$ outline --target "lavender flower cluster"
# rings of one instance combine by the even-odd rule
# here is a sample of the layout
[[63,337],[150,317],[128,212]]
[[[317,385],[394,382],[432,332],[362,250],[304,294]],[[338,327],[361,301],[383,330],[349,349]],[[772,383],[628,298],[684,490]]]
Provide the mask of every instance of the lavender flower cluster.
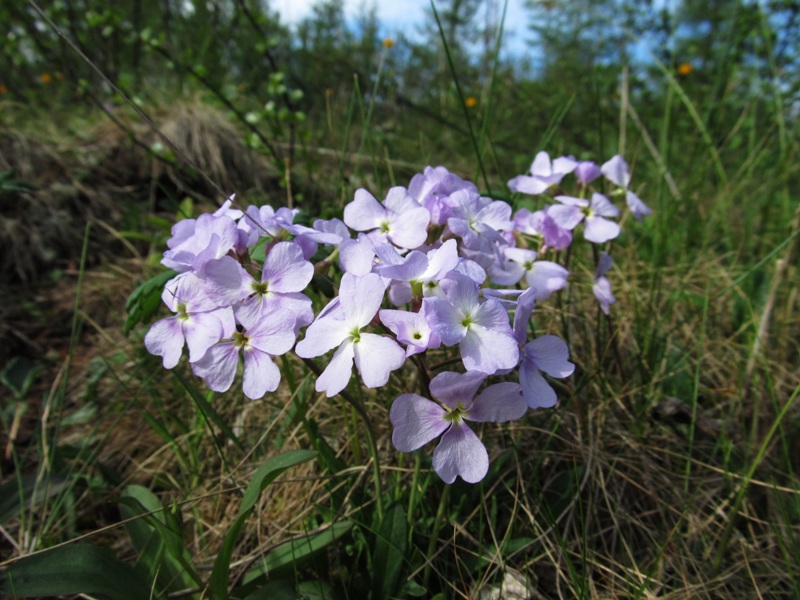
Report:
[[[544,151],[536,156],[529,173],[510,180],[510,190],[536,195],[560,189],[563,177],[574,173],[577,196],[554,195],[555,203],[540,211],[518,210],[514,215],[508,203],[481,196],[476,186],[439,166],[414,176],[408,187],[392,187],[382,202],[361,188],[344,210],[343,220],[316,220],[311,228],[294,222],[297,210],[265,206],[236,210],[230,197],[217,212],[178,222],[173,228],[162,263],[179,274],[166,284],[161,298],[174,315],[154,323],[144,339],[149,352],[162,357],[165,369],[176,367],[187,345],[191,368],[213,391],[224,392],[232,386],[243,357],[243,392],[253,400],[277,389],[282,375],[273,358],[293,351],[307,360],[336,350],[315,385],[330,398],[344,390],[352,378],[354,364],[366,388],[386,386],[391,373],[411,361],[420,371],[425,395],[405,393],[395,399],[390,411],[394,446],[409,453],[442,436],[433,456],[434,471],[448,484],[459,476],[469,483],[482,480],[490,464],[484,445],[465,422],[505,422],[519,419],[530,408],[552,407],[558,398],[543,374],[564,379],[575,371],[565,341],[550,334],[528,341],[528,326],[536,302],[544,301],[568,283],[567,268],[542,256],[556,254],[571,245],[574,230],[583,222],[583,237],[599,245],[619,235],[619,209],[605,196],[592,190],[590,185],[602,175],[616,187],[637,219],[649,214],[649,209],[629,188],[628,165],[618,155],[601,166],[563,156],[552,161]],[[316,316],[306,291],[316,273],[322,277],[341,272],[338,293]],[[428,350],[457,346],[464,372],[434,372],[427,362]],[[604,311],[615,301],[606,275],[612,260],[601,252],[593,290]],[[505,379],[477,391],[492,374]],[[253,259],[263,244],[263,261]]]

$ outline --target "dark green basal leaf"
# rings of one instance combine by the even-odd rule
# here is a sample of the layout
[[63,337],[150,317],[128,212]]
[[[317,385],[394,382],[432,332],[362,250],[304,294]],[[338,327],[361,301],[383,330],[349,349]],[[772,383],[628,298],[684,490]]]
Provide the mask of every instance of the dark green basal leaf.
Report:
[[318,454],[309,450],[294,450],[271,458],[257,470],[246,491],[237,518],[227,533],[214,564],[209,582],[209,590],[211,598],[215,600],[227,600],[228,578],[232,552],[245,521],[255,505],[264,489],[286,470],[292,467],[312,459]]
[[151,319],[156,313],[161,303],[161,295],[167,282],[178,274],[174,271],[168,270],[139,285],[132,293],[126,302],[125,309],[128,315],[123,328],[123,332],[126,336],[139,322]]
[[117,600],[148,600],[154,597],[151,593],[152,583],[141,573],[119,560],[106,549],[87,544],[72,544],[20,559],[10,565],[0,578],[0,596],[8,596],[16,598],[52,596],[75,594],[87,594]]
[[298,539],[287,542],[273,549],[244,576],[244,584],[250,583],[261,577],[280,578],[292,575],[298,567],[350,532],[354,524],[352,521],[343,521],[332,524],[327,530]]
[[120,501],[120,510],[123,518],[128,519],[135,516],[148,515],[125,523],[125,527],[132,542],[138,553],[140,564],[147,569],[152,579],[157,579],[160,591],[175,592],[201,585],[201,580],[191,564],[190,558],[183,544],[182,527],[162,505],[156,496],[148,489],[138,485],[131,485],[125,488],[123,497]]
[[386,512],[376,534],[373,562],[372,598],[376,600],[383,598],[390,598],[394,596],[404,564],[408,537],[408,527],[407,520],[403,507],[395,502]]
[[297,600],[301,598],[305,600],[336,600],[337,596],[332,586],[326,582],[320,581],[304,581],[295,586],[290,580],[281,580],[270,582],[259,588],[245,597],[244,600]]
[[64,477],[56,475],[51,476],[48,485],[40,481],[37,487],[37,475],[27,475],[18,480],[14,479],[0,485],[0,524],[4,524],[16,516],[20,514],[23,505],[29,506],[37,504],[46,498],[57,495],[69,486],[69,481]]

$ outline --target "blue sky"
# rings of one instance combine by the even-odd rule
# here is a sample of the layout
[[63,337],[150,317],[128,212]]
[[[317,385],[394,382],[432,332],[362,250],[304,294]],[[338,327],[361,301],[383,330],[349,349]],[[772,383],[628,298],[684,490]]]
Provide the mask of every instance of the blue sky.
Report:
[[[384,24],[386,36],[402,30],[411,40],[417,37],[416,33],[421,32],[425,16],[425,10],[430,4],[429,0],[344,0],[347,17],[354,17],[361,11],[363,6],[375,6],[378,18]],[[503,48],[515,53],[523,50],[526,36],[527,14],[523,6],[523,0],[509,0]],[[272,0],[270,6],[279,12],[284,23],[294,24],[311,14],[311,9],[316,0]],[[498,21],[503,9],[503,0],[495,0]]]

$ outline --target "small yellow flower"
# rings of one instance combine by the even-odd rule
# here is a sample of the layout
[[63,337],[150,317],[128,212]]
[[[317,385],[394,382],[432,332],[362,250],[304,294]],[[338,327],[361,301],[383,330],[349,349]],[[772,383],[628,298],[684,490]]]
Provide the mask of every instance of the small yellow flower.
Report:
[[690,63],[681,63],[677,69],[678,74],[682,76],[687,76],[692,72],[693,68]]
[[48,84],[52,82],[52,75],[49,73],[42,73],[39,78],[40,82],[44,84]]
[[389,49],[387,48],[391,48],[394,44],[394,40],[388,37],[383,40],[383,47]]
[[471,108],[477,105],[477,100],[475,97],[469,96],[465,99],[465,105],[469,108]]

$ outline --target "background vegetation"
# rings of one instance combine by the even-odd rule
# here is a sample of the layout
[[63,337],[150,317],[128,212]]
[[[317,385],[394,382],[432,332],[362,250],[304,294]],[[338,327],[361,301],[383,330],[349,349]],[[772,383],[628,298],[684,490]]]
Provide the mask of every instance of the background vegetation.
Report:
[[[800,463],[800,322],[797,257],[800,222],[798,147],[800,4],[796,0],[750,1],[565,0],[529,2],[530,44],[525,57],[508,54],[500,34],[502,5],[479,0],[450,0],[436,4],[441,28],[430,11],[423,38],[386,29],[369,10],[348,22],[340,0],[321,1],[296,29],[289,30],[266,4],[245,0],[199,2],[60,0],[48,3],[4,2],[0,8],[0,216],[0,379],[1,383],[0,594],[20,597],[83,593],[110,597],[387,598],[391,597],[550,598],[800,598]],[[136,286],[161,272],[158,263],[174,220],[211,209],[234,191],[242,204],[296,205],[305,218],[337,215],[359,186],[379,195],[429,165],[443,165],[518,208],[533,204],[504,187],[541,150],[602,162],[619,152],[633,165],[635,189],[655,213],[614,242],[612,282],[619,301],[607,319],[592,301],[590,257],[573,257],[578,274],[556,305],[539,316],[537,330],[565,335],[579,371],[558,389],[560,404],[511,426],[484,431],[493,469],[479,486],[441,484],[424,455],[399,456],[391,449],[387,400],[352,389],[370,409],[379,462],[368,446],[364,423],[343,400],[319,397],[308,369],[287,359],[280,391],[254,403],[237,392],[209,395],[184,364],[169,373],[142,347],[147,324],[127,320],[123,307]],[[154,307],[129,305],[140,317]]]

